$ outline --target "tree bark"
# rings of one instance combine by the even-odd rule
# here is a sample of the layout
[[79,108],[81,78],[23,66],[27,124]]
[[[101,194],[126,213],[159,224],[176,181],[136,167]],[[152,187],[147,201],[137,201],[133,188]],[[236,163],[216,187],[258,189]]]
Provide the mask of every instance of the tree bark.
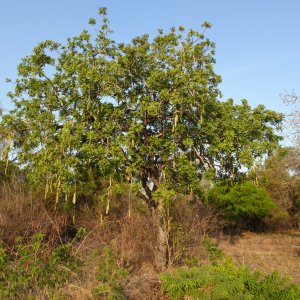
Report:
[[158,271],[162,271],[166,268],[167,262],[167,236],[164,224],[164,220],[163,209],[162,201],[160,201],[155,209],[153,209],[153,214],[156,232],[156,241],[154,257],[154,261],[155,267]]
[[153,185],[152,190],[148,185],[148,174],[152,173],[150,171],[145,173],[145,175],[141,179],[142,186],[145,193],[144,198],[149,207],[152,211],[152,215],[154,227],[156,238],[154,253],[154,263],[155,267],[159,272],[163,271],[166,267],[168,258],[168,237],[164,220],[164,208],[162,198],[158,202],[153,199],[152,193],[157,190],[159,183],[159,172],[157,171],[155,175],[157,175],[156,178],[152,174],[151,178]]

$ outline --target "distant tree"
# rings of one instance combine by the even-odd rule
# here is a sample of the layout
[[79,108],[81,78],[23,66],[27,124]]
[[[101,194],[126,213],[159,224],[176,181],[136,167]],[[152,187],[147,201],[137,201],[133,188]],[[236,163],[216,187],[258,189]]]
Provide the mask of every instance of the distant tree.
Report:
[[300,168],[299,151],[298,147],[285,148],[279,148],[273,155],[268,158],[258,171],[258,178],[259,184],[265,188],[268,194],[277,205],[279,209],[273,213],[275,213],[274,217],[276,220],[276,213],[282,218],[285,216],[286,221],[290,220],[299,221],[300,211]]
[[291,112],[289,112],[286,119],[287,119],[288,128],[290,132],[290,134],[293,140],[298,144],[299,144],[300,136],[300,106],[299,108],[300,102],[300,97],[296,94],[294,90],[290,91],[285,90],[284,92],[280,94],[280,99],[281,97],[282,102],[288,106],[292,107],[292,108]]
[[[300,204],[299,199],[300,195],[299,172],[299,165],[300,119],[300,97],[294,90],[290,91],[285,90],[280,96],[282,102],[292,109],[286,115],[286,132],[289,134],[290,142],[293,142],[293,147],[287,150],[284,156],[279,159],[282,163],[281,173],[286,175],[282,177],[282,181],[278,178],[281,186],[284,185],[282,190],[286,193],[289,191],[285,199],[287,199],[285,207],[289,205],[289,212],[298,219],[298,224],[299,226],[300,214]],[[275,173],[271,176],[267,176],[272,174],[272,169],[281,168],[274,162],[276,158],[274,158],[266,168],[266,176],[270,182],[269,187],[272,194],[272,182],[276,177]],[[273,195],[278,202],[278,196]]]

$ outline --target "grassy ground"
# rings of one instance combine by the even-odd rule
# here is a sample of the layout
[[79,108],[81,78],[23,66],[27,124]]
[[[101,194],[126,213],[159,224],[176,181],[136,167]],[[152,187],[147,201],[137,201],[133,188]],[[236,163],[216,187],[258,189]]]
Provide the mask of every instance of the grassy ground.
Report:
[[280,233],[256,233],[246,232],[238,236],[224,236],[216,240],[219,248],[227,255],[231,255],[237,263],[244,264],[252,269],[260,269],[265,272],[277,271],[282,275],[291,277],[295,282],[300,283],[300,230]]

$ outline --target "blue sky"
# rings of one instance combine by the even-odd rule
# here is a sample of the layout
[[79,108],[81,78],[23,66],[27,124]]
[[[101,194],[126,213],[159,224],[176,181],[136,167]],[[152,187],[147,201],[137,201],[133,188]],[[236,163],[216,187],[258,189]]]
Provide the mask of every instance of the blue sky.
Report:
[[25,0],[3,0],[0,4],[0,98],[1,106],[5,109],[12,108],[5,94],[13,87],[5,82],[5,77],[16,78],[16,68],[22,57],[29,55],[38,42],[49,39],[63,43],[67,37],[76,35],[84,29],[89,29],[88,21],[89,17],[96,17],[99,6],[106,6],[116,41],[127,41],[136,36],[144,33],[155,34],[158,28],[168,29],[172,26],[182,25],[197,30],[201,30],[201,24],[205,21],[213,22],[213,27],[208,33],[209,38],[216,43],[216,72],[222,76],[223,81],[220,87],[223,94],[223,99],[232,98],[237,102],[244,98],[248,100],[252,106],[262,104],[271,109],[278,111],[287,110],[281,103],[279,95],[285,89],[290,90],[294,89],[300,95],[300,58],[300,41],[299,37],[300,25],[300,1],[296,0],[225,0],[154,0],[148,1],[128,0],[124,1],[118,0],[105,1],[87,0]]

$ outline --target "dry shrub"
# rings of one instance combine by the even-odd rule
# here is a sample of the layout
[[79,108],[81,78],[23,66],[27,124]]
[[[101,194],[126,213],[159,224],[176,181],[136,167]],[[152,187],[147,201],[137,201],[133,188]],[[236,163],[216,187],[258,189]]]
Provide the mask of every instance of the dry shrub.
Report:
[[160,281],[158,275],[154,270],[152,265],[148,265],[144,264],[140,269],[132,273],[125,288],[126,295],[128,296],[128,299],[135,300],[161,300],[166,299],[163,293],[160,289]]
[[176,200],[172,209],[173,223],[171,235],[171,251],[172,249],[171,258],[173,263],[182,263],[184,259],[195,258],[202,260],[206,257],[204,248],[203,247],[203,241],[207,235],[214,236],[219,235],[224,225],[218,212],[213,208],[199,201],[191,202],[189,197],[181,196]]
[[280,207],[276,207],[278,208],[273,209],[270,216],[265,218],[264,217],[263,223],[265,231],[269,231],[273,232],[284,231],[295,229],[295,220],[291,217],[287,211]]
[[52,291],[50,295],[46,291],[42,291],[41,296],[36,298],[39,299],[58,299],[79,300],[92,300],[96,299],[92,293],[93,286],[97,284],[96,283],[87,279],[89,279],[93,280],[92,276],[89,276],[89,274],[85,274],[88,276],[84,282],[78,279],[71,282],[68,282],[59,288],[55,291],[54,292]]
[[87,229],[88,233],[75,252],[87,256],[96,251],[100,250],[105,246],[109,244],[113,246],[120,236],[123,219],[125,218],[128,211],[127,201],[121,197],[115,197],[111,199],[111,208],[108,215],[105,214],[105,205],[101,202],[94,202],[91,206],[91,203],[81,203],[81,205],[76,208],[76,227],[83,227]]
[[[77,226],[82,226],[88,229],[88,234],[78,247],[77,252],[88,255],[96,251],[100,250],[105,246],[109,244],[114,248],[120,264],[125,267],[136,270],[141,267],[144,263],[149,264],[153,263],[154,256],[155,234],[155,228],[150,214],[142,213],[134,208],[131,212],[130,218],[128,215],[128,211],[126,208],[120,209],[118,214],[112,212],[107,216],[103,216],[100,209],[96,210],[90,207],[85,207],[80,215],[77,219]],[[122,201],[122,199],[114,199],[115,202]]]
[[159,291],[160,287],[158,277],[153,268],[153,256],[154,232],[152,226],[151,218],[132,210],[130,218],[126,215],[122,218],[118,220],[112,220],[113,216],[104,220],[102,224],[93,223],[94,227],[88,233],[85,238],[74,247],[74,254],[79,255],[84,263],[82,272],[81,281],[76,283],[73,282],[68,285],[67,292],[67,296],[71,299],[92,299],[93,290],[99,285],[96,274],[99,270],[99,264],[101,264],[101,253],[106,246],[110,245],[114,252],[116,259],[116,268],[121,268],[125,267],[130,273],[126,281],[126,285],[124,286],[125,292],[129,299],[163,299]]
[[69,216],[61,212],[49,208],[42,195],[37,191],[26,189],[24,182],[21,177],[12,177],[11,181],[2,181],[0,184],[0,237],[1,241],[9,247],[14,244],[16,237],[20,236],[26,239],[37,233],[44,233],[46,240],[52,246],[63,243],[69,238],[70,232],[72,229],[72,221]]
[[134,269],[138,269],[144,264],[153,264],[154,256],[155,239],[156,237],[155,232],[155,228],[153,223],[151,217],[139,213],[135,211],[133,211],[130,217],[124,217],[120,222],[120,234],[116,242],[116,247],[117,255],[122,262],[124,266],[133,268],[134,265]]
[[[25,237],[40,231],[42,226],[41,221],[45,219],[44,213],[40,208],[40,204],[35,201],[33,193],[26,192],[22,180],[15,178],[9,182],[2,182],[0,185],[0,237],[3,242],[9,245],[13,244],[16,237],[21,236]],[[39,215],[39,221],[37,218]]]
[[[140,199],[134,199],[133,205],[130,216],[128,214],[128,199],[125,197],[115,197],[111,202],[111,208],[109,216],[104,216],[101,204],[92,206],[84,206],[80,209],[81,213],[77,213],[77,226],[84,226],[88,228],[88,233],[84,239],[74,248],[74,252],[81,257],[84,262],[83,281],[79,283],[70,285],[68,295],[73,299],[79,299],[74,294],[71,296],[71,290],[81,295],[82,299],[89,299],[93,289],[99,284],[96,278],[96,274],[98,267],[97,259],[99,259],[99,253],[109,244],[114,251],[117,261],[117,267],[125,267],[130,273],[127,283],[124,287],[128,299],[163,299],[161,294],[159,281],[157,273],[155,273],[153,263],[154,257],[155,233],[155,229],[150,211]],[[75,285],[77,287],[74,291]]]
[[[83,202],[78,205],[75,217],[76,227],[86,227],[88,233],[83,239],[73,244],[73,254],[80,258],[84,263],[81,275],[76,279],[67,283],[62,292],[69,299],[93,299],[92,291],[99,283],[96,278],[97,269],[99,265],[94,254],[102,251],[105,246],[110,245],[116,255],[118,267],[126,267],[130,274],[124,288],[129,299],[165,299],[160,290],[160,283],[157,274],[154,269],[154,256],[156,241],[156,228],[151,212],[141,199],[137,197],[132,199],[131,213],[128,217],[129,198],[125,194],[111,198],[111,208],[108,216],[105,215],[105,204]],[[44,233],[47,239],[48,245],[62,243],[68,238],[68,232],[72,226],[72,216],[53,210],[40,193],[26,190],[22,181],[16,178],[9,183],[1,183],[0,188],[0,238],[7,244],[13,244],[16,236],[29,237],[38,232]],[[180,196],[175,202],[171,209],[171,238],[170,242],[172,254],[172,263],[183,263],[185,258],[195,257],[199,259],[203,258],[204,253],[202,242],[206,235],[216,233],[222,225],[218,216],[214,210],[199,202],[191,203],[188,197]]]

